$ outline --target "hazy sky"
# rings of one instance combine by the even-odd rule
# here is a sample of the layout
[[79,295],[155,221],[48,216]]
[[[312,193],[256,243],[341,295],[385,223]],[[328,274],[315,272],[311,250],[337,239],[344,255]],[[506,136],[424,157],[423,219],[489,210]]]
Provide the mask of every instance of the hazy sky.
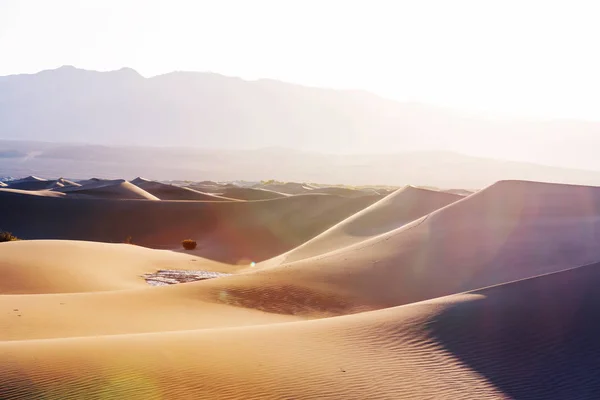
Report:
[[598,1],[506,0],[416,0],[412,1],[290,0],[178,0],[0,0],[0,75],[35,72],[67,64],[87,69],[108,70],[129,66],[147,77],[176,70],[212,71],[251,79],[265,77],[318,86],[366,89],[395,99],[420,101],[466,109],[550,117],[576,117],[600,120],[600,56],[598,52],[600,5]]

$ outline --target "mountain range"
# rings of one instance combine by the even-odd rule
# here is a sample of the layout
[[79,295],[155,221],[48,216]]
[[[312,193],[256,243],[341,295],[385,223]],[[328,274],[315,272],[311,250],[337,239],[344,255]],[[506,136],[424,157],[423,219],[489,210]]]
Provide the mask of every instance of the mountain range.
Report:
[[364,91],[317,88],[264,79],[252,81],[205,72],[177,72],[146,78],[129,68],[106,72],[93,71],[64,66],[57,69],[36,73],[0,77],[0,139],[77,143],[118,146],[166,146],[242,150],[273,147],[337,154],[393,153],[411,151],[450,151],[479,156],[532,162],[572,168],[600,170],[600,162],[596,156],[596,147],[599,143],[600,123],[574,120],[535,120],[490,118],[418,103],[393,101]]
[[523,179],[537,181],[584,184],[600,186],[600,171],[570,169],[527,163],[468,156],[459,153],[436,151],[411,151],[386,154],[359,154],[351,155],[310,152],[286,148],[272,147],[250,150],[227,150],[178,147],[112,146],[21,141],[0,141],[0,176],[22,177],[32,175],[48,178],[63,177],[77,179],[95,177],[114,179],[124,177],[131,178],[139,176],[160,180],[187,180],[196,181],[207,180],[230,181],[240,180],[255,181],[272,179],[286,181],[357,185],[401,185],[412,184],[448,188],[482,188],[502,179]]

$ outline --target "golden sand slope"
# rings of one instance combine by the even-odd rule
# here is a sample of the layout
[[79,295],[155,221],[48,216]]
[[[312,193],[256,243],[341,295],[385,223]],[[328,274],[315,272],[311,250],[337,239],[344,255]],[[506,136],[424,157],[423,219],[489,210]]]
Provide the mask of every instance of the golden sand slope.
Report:
[[349,300],[350,305],[361,304],[375,309],[409,303],[582,265],[600,260],[600,249],[597,232],[600,232],[600,188],[590,187],[507,181],[499,183],[402,227],[351,246],[314,257],[274,267],[225,282],[237,291],[238,296],[250,298],[249,303],[253,304],[255,295],[266,288],[286,287],[281,291],[304,293],[307,288],[320,288],[316,296],[326,293],[328,297]]
[[595,371],[600,359],[596,338],[600,331],[593,318],[600,309],[600,293],[596,290],[600,277],[600,266],[594,265],[463,294],[395,308],[327,319],[238,328],[60,339],[0,342],[0,385],[5,399],[26,399],[40,397],[49,399],[101,398],[106,399],[129,398],[151,399],[174,398],[205,399],[358,399],[435,398],[494,399],[498,398],[593,399],[600,395],[600,382]]
[[429,213],[463,198],[462,196],[408,186],[397,191],[337,224],[326,231],[289,252],[260,264],[257,268],[263,268],[284,263],[288,263],[315,256],[346,247],[400,227]]
[[[12,277],[0,283],[0,288],[37,294],[0,294],[0,399],[180,399],[438,399],[600,399],[600,347],[597,343],[600,327],[594,320],[600,311],[600,264],[568,269],[600,258],[596,234],[600,229],[600,188],[507,181],[501,182],[405,225],[333,251],[266,269],[248,271],[221,278],[165,287],[143,287],[139,274],[158,268],[192,268],[236,272],[227,266],[187,255],[128,246],[68,241],[31,241],[0,244],[0,275]],[[259,221],[268,226],[283,217],[303,219],[287,226],[303,226],[334,211],[341,203],[323,199],[331,196],[300,196],[268,201],[208,203],[211,215],[226,210],[238,231]],[[94,206],[183,204],[188,219],[202,202],[74,201],[6,193],[0,199],[10,205],[37,214],[33,205],[71,204],[71,217],[88,229],[93,229],[92,219],[84,219]],[[168,206],[152,219],[177,220],[175,211]],[[368,219],[360,221],[359,227],[369,226]],[[119,226],[115,217],[109,227]]]
[[149,201],[137,200],[48,198],[5,192],[0,192],[0,204],[12,211],[2,216],[2,228],[11,231],[17,236],[27,239],[69,239],[111,242],[123,242],[130,236],[134,243],[150,247],[169,248],[181,248],[181,241],[190,238],[198,241],[198,254],[204,257],[235,264],[264,260],[285,252],[297,246],[333,225],[376,201],[376,197],[347,198],[321,195],[301,195],[266,201],[244,202]]
[[233,267],[192,256],[159,250],[153,250],[131,245],[72,241],[47,241],[0,242],[0,310],[0,340],[15,340],[181,330],[213,327],[250,325],[295,320],[300,317],[280,315],[206,301],[211,299],[201,288],[178,285],[163,287],[150,287],[141,275],[161,269],[197,270],[225,272],[233,272]]
[[36,294],[86,292],[137,288],[147,286],[141,275],[161,269],[197,269],[220,272],[232,272],[232,266],[202,259],[195,256],[160,250],[154,250],[128,244],[112,244],[76,241],[41,240],[42,241],[20,241],[0,243],[0,294]]

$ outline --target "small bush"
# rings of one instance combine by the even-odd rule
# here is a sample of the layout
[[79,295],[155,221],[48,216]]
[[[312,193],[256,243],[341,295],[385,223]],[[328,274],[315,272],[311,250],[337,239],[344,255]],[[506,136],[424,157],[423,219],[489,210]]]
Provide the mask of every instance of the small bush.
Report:
[[184,249],[189,250],[193,250],[196,248],[197,244],[198,243],[194,240],[188,239],[182,241],[182,245]]
[[12,234],[11,232],[1,231],[0,232],[0,242],[5,242],[14,241],[21,240]]

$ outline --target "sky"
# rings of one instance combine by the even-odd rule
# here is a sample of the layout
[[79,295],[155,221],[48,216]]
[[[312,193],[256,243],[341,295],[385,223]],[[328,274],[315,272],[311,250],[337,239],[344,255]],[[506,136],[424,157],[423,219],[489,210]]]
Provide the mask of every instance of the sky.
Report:
[[210,71],[249,79],[268,78],[321,87],[364,89],[396,100],[421,102],[496,115],[503,115],[600,120],[600,54],[596,49],[600,31],[600,2],[571,0],[560,1],[546,0],[405,0],[238,0],[162,0],[0,0],[0,75],[31,73],[66,65],[95,70],[112,70],[129,66],[147,77],[174,71]]

